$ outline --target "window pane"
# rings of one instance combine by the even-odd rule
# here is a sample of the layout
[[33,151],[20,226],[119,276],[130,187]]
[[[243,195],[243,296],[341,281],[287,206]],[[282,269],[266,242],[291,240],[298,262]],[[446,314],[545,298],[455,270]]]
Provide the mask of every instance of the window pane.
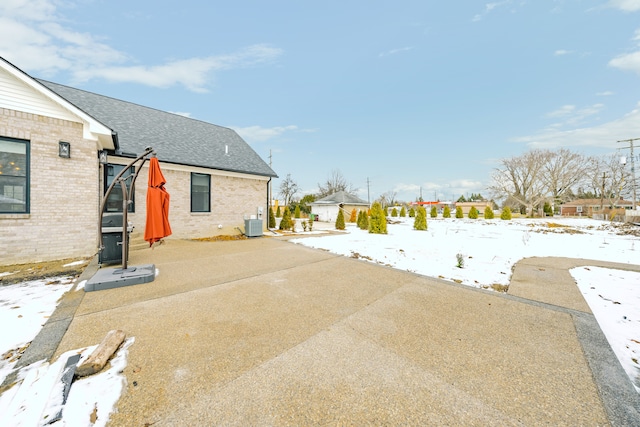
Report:
[[191,173],[191,212],[210,212],[210,176],[205,174]]
[[27,213],[29,208],[28,203],[28,180],[29,176],[28,167],[28,141],[21,141],[4,139],[0,139],[0,212],[5,213]]
[[[117,183],[113,188],[109,196],[105,205],[105,212],[122,212],[123,200],[123,196],[121,184]],[[125,167],[124,165],[108,164],[105,168],[105,193],[115,178]],[[122,177],[124,179],[135,174],[135,167],[131,167],[129,171],[125,173]],[[135,212],[135,195],[132,199],[132,203],[129,207],[128,212]],[[131,177],[125,181],[127,192],[131,191],[130,186],[132,179]]]

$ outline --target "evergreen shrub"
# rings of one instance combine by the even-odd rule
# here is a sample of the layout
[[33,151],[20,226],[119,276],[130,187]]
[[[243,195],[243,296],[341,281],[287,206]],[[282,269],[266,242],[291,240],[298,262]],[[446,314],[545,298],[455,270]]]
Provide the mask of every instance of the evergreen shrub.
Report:
[[283,210],[282,218],[280,222],[279,229],[282,230],[290,230],[293,226],[291,217],[291,213],[288,207],[284,207]]
[[462,207],[458,206],[456,208],[455,217],[459,219],[464,217]]
[[342,209],[339,209],[335,224],[335,228],[338,230],[345,230],[346,226],[345,225],[345,220],[344,215]]
[[414,229],[417,230],[427,230],[427,228],[426,209],[422,206],[418,206],[414,222]]
[[494,217],[494,213],[492,207],[488,206],[486,206],[484,212],[484,218],[487,219],[493,219]]
[[501,213],[500,218],[503,220],[511,220],[512,218],[512,214],[511,209],[507,206],[508,207],[504,207]]
[[371,208],[371,212],[369,222],[369,233],[376,234],[387,234],[387,225],[386,220],[385,211],[382,207],[379,202],[374,202]]
[[468,218],[473,219],[477,219],[479,214],[477,208],[476,210],[475,206],[472,206],[469,212],[468,217]]

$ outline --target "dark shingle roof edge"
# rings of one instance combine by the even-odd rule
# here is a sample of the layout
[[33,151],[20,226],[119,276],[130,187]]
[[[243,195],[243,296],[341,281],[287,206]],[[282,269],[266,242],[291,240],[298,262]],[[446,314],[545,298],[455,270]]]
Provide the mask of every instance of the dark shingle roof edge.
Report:
[[278,176],[255,151],[232,129],[176,114],[109,97],[43,80],[35,79],[39,83],[109,128],[117,134],[116,138],[123,153],[142,153],[147,146],[153,147],[160,161],[181,165],[271,177]]

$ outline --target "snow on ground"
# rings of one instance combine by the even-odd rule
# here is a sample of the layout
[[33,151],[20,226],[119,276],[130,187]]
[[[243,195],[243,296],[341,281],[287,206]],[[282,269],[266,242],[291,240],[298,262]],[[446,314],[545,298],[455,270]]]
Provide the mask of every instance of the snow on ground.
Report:
[[[0,339],[0,384],[12,372],[23,349],[34,339],[55,309],[62,295],[74,287],[74,279],[64,276],[24,282],[12,285],[0,286],[0,324],[4,326]],[[82,354],[81,362],[98,346],[96,345],[88,348],[73,350],[62,355],[52,364],[40,361],[23,368],[18,372],[18,382],[28,378],[33,379],[34,385],[26,392],[19,387],[15,386],[0,395],[0,425],[28,427],[46,425],[45,415],[53,416],[62,408],[61,395],[61,383],[51,389],[67,358],[74,354]],[[74,381],[60,420],[49,425],[61,427],[66,426],[105,426],[119,399],[126,381],[122,372],[126,368],[128,348],[133,342],[135,338],[128,338],[110,362],[109,368],[95,375]],[[81,289],[84,283],[80,283],[76,289]]]
[[[626,233],[622,224],[585,219],[565,218],[500,220],[428,218],[428,231],[414,231],[412,218],[391,218],[396,224],[388,224],[387,235],[371,234],[358,228],[353,224],[348,224],[346,232],[324,237],[304,237],[290,240],[295,243],[365,260],[399,269],[448,280],[476,287],[490,288],[494,285],[509,285],[513,265],[521,259],[531,257],[569,257],[632,264],[640,264],[640,238]],[[614,351],[640,393],[640,273],[590,267],[571,270],[573,275]]]
[[72,277],[58,277],[24,282],[7,286],[0,286],[0,325],[4,325],[0,337],[0,384],[11,371],[16,362],[19,351],[32,341],[55,309],[58,301],[64,293],[70,290],[73,285]]
[[[398,219],[399,224],[388,224],[388,235],[374,235],[349,224],[346,232],[329,236],[318,229],[331,227],[316,225],[313,233],[300,234],[314,236],[323,233],[323,237],[305,237],[294,239],[294,243],[327,250],[337,254],[356,257],[404,270],[478,287],[489,287],[493,284],[508,285],[513,265],[521,258],[536,256],[559,256],[637,264],[640,259],[640,238],[625,234],[616,224],[584,219],[566,219],[555,218],[548,220],[511,220],[428,219],[428,231],[412,230],[413,219]],[[640,393],[640,273],[591,267],[581,267],[570,270],[622,365]],[[34,338],[55,308],[59,298],[74,285],[69,278],[60,277],[0,287],[0,324],[5,325],[0,336],[0,354],[6,355],[23,347]],[[100,373],[74,382],[61,419],[53,426],[104,426],[120,397],[126,380],[122,373],[126,363],[128,348],[134,341],[130,337],[111,361],[110,368]],[[95,346],[66,353],[51,364],[41,361],[22,369],[19,378],[45,376],[60,370],[60,366],[69,354],[80,353],[86,358]],[[19,390],[13,387],[0,396],[0,425],[9,407],[17,407],[12,400]],[[20,421],[34,416],[28,405],[10,421],[10,426],[29,425]],[[16,361],[10,358],[0,361],[0,381],[11,371]],[[44,408],[44,413],[55,413],[61,402],[54,399]],[[49,392],[35,387],[35,395]]]

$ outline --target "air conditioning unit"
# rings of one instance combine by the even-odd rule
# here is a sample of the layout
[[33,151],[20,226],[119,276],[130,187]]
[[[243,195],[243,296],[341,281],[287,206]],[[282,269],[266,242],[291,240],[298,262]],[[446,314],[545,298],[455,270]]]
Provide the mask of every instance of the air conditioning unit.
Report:
[[263,221],[260,219],[245,219],[245,235],[248,237],[259,237],[263,235]]

